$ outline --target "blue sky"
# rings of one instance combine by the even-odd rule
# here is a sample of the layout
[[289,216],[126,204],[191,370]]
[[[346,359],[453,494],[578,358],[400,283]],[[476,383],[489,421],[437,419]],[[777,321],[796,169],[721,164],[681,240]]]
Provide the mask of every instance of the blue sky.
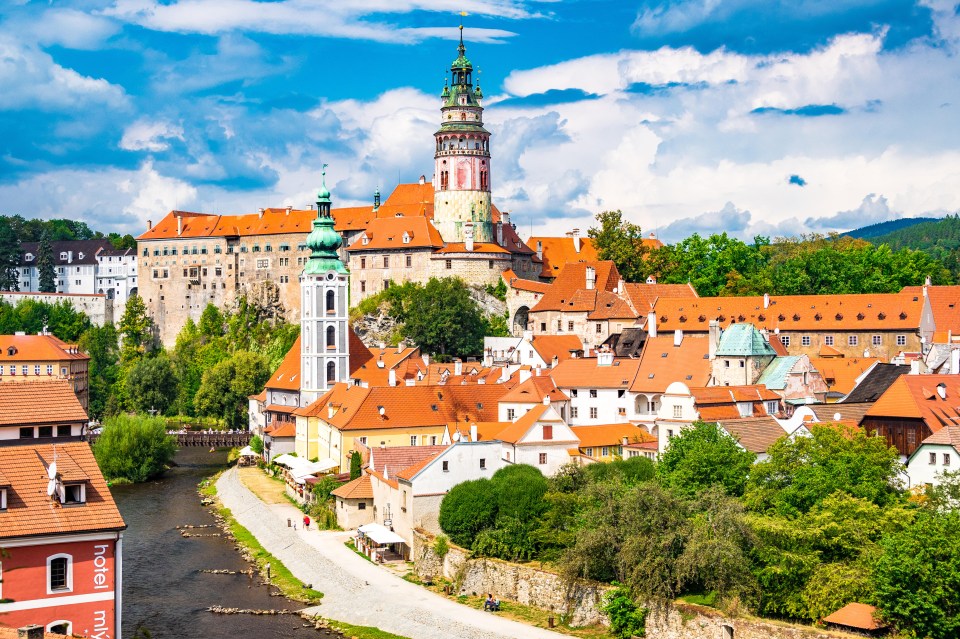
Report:
[[615,208],[667,240],[723,229],[744,238],[842,230],[902,216],[939,215],[960,210],[960,12],[954,0],[676,0],[669,2],[490,0],[49,0],[0,0],[0,212],[83,219],[98,229],[138,233],[173,208],[236,214],[267,206],[304,206],[313,200],[323,162],[337,205],[369,203],[377,185],[384,191],[432,172],[432,134],[439,122],[439,91],[455,49],[459,11],[464,9],[468,55],[479,70],[492,138],[494,200],[511,212],[523,235],[589,227],[596,211]]

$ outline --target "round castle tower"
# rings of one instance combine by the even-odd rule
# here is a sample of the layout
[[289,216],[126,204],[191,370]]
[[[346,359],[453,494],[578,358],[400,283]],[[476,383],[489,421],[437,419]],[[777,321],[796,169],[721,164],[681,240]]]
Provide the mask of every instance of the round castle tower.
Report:
[[472,80],[472,65],[465,55],[461,24],[458,56],[452,63],[450,85],[445,84],[442,94],[441,127],[434,135],[436,144],[434,180],[435,196],[433,222],[445,242],[465,242],[465,223],[473,222],[473,241],[478,242],[494,242],[494,236],[491,205],[489,132],[483,127],[481,100],[483,96],[479,84],[474,88]]

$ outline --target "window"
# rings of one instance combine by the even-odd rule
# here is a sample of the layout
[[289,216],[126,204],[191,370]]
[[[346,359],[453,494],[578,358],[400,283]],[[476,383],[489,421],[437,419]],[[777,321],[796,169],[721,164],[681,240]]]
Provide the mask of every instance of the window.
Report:
[[367,505],[366,502],[359,502],[358,505],[358,510],[365,510]]
[[72,556],[64,554],[60,554],[51,556],[47,558],[48,587],[48,594],[53,594],[60,591],[72,591]]
[[479,461],[479,468],[482,470],[486,469],[486,462],[485,458],[480,458]]
[[365,257],[361,257],[360,260],[360,267],[361,269],[365,269],[366,267],[366,259]]
[[576,407],[571,407],[571,419],[576,419],[578,416],[578,408]]
[[488,260],[488,268],[490,269],[494,268],[494,261],[492,260]]
[[515,409],[510,408],[512,409],[507,409],[507,420],[510,421],[514,421],[515,417]]
[[366,282],[364,281],[360,281],[360,291],[362,292],[366,292]]
[[597,334],[601,334],[602,332],[602,323],[598,322],[597,324],[596,322],[595,329]]
[[389,268],[389,256],[384,256],[383,259],[383,267],[385,268]]
[[597,390],[595,389],[590,389],[589,392],[589,397],[592,398],[596,398],[597,396]]
[[325,295],[326,303],[325,309],[327,314],[335,314],[335,292],[332,290],[328,290]]
[[56,431],[56,437],[71,437],[71,429],[70,425],[58,425]]
[[269,259],[263,258],[265,259],[256,259],[256,268],[261,270],[269,268]]
[[[53,373],[53,365],[49,363],[46,367],[46,374],[48,375],[52,375]],[[0,374],[2,374],[2,371],[0,371]]]
[[19,430],[19,435],[20,439],[31,439],[34,435],[34,431],[33,427],[21,427]]
[[574,329],[574,322],[572,321],[568,321],[567,328],[568,331],[573,331]]
[[875,346],[880,346],[882,343],[882,336],[880,335],[873,335],[872,338],[872,345]]
[[1,377],[4,373],[4,366],[2,365],[0,365],[0,375]]
[[785,335],[781,335],[780,338],[781,343],[786,347],[790,347],[790,336]]
[[592,447],[588,447],[584,449],[584,454],[589,457],[593,457],[593,449]]
[[326,378],[328,383],[332,383],[336,381],[336,366],[335,362],[331,361],[327,363],[326,370]]
[[408,269],[412,267],[412,256],[410,255],[406,255],[405,258],[405,265]]
[[71,622],[64,620],[60,620],[51,623],[46,627],[46,631],[51,634],[72,635],[72,626]]
[[609,447],[603,446],[605,447],[601,447],[601,456],[605,457],[610,455],[609,454]]
[[553,425],[543,425],[543,440],[553,440]]
[[414,435],[410,436],[410,446],[414,446],[414,447],[418,445],[418,437],[417,435]]
[[737,406],[739,413],[741,417],[749,417],[754,414],[752,402],[737,402]]
[[[452,269],[452,261],[451,259],[447,259],[446,261],[445,259],[445,267],[448,271]],[[544,329],[545,331],[545,327],[544,325]]]
[[682,406],[678,405],[674,405],[673,408],[673,418],[678,419],[682,417]]
[[848,345],[851,346],[857,346],[858,344],[858,336],[856,335],[849,335],[848,338]]
[[834,344],[834,337],[831,335],[829,335],[824,337],[824,344],[828,346],[833,346]]
[[896,338],[896,345],[899,346],[905,346],[906,344],[906,335],[897,335]]
[[948,453],[944,453],[943,456],[943,465],[946,466],[950,466],[951,462],[951,455]]
[[578,389],[571,389],[569,392],[570,397],[577,397],[578,395]]
[[449,462],[445,460],[443,461],[442,462],[442,472],[449,472]]
[[739,362],[738,363],[740,368],[744,368],[745,366],[745,360],[739,360]]
[[22,365],[21,368],[21,372],[23,376],[27,376],[28,374],[28,365]]
[[597,419],[598,417],[598,411],[597,407],[590,407],[589,412],[590,418],[593,419]]
[[64,485],[64,493],[63,504],[80,504],[85,503],[85,489],[84,484],[76,483],[74,484],[68,484]]
[[540,327],[541,332],[546,332],[546,324],[545,322],[541,322]]
[[672,429],[668,429],[667,431],[667,435],[668,439],[673,437],[674,436],[674,432]]
[[811,338],[809,335],[805,335],[801,337],[801,342],[802,346],[810,346],[811,344]]
[[538,460],[540,465],[545,465],[547,462],[547,453],[539,453],[539,458]]
[[775,414],[777,411],[777,401],[766,401],[766,410],[768,414]]
[[927,462],[931,465],[935,465],[936,463],[936,454],[935,452],[931,452],[930,454],[929,452],[929,462]]
[[40,376],[39,375],[41,374],[41,366],[39,365],[34,365],[34,375]]

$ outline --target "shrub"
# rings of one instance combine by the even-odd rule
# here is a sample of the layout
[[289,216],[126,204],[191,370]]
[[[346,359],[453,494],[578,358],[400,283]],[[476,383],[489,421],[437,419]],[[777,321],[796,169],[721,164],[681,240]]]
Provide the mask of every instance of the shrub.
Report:
[[448,537],[445,535],[441,534],[436,537],[433,548],[434,552],[442,561],[450,549]]
[[262,455],[264,448],[264,443],[262,439],[259,435],[254,435],[251,439],[249,444],[252,450],[259,455]]
[[496,496],[493,489],[492,481],[484,478],[461,483],[453,487],[440,504],[439,523],[444,532],[457,544],[466,548],[471,547],[477,534],[481,531],[493,525],[496,513]]
[[610,622],[610,629],[612,634],[619,639],[628,639],[632,637],[645,637],[645,623],[648,609],[638,606],[631,595],[630,591],[626,586],[613,582],[615,588],[604,594],[601,609],[607,616]]
[[165,424],[163,418],[122,414],[108,419],[104,422],[103,432],[93,446],[93,452],[102,472],[107,479],[124,479],[137,483],[146,481],[158,475],[166,470],[176,451],[175,439],[166,433]]

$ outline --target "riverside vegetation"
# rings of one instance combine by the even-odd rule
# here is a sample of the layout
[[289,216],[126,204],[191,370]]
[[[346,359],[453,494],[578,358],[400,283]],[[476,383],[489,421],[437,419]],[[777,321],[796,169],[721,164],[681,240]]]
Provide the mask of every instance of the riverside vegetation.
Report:
[[960,629],[960,513],[955,510],[960,489],[960,474],[948,476],[944,488],[921,494],[907,493],[898,486],[902,468],[896,452],[881,439],[842,425],[813,425],[811,437],[783,438],[771,447],[768,459],[759,462],[713,423],[698,423],[674,439],[658,464],[640,457],[583,467],[568,465],[552,478],[544,478],[534,467],[519,465],[503,468],[491,477],[455,485],[441,503],[439,523],[451,540],[481,556],[524,561],[540,561],[570,577],[620,584],[605,606],[622,617],[624,637],[633,633],[645,606],[660,605],[691,596],[731,612],[744,611],[785,620],[816,622],[852,600],[876,604],[887,622],[911,636],[947,639],[960,633]]

